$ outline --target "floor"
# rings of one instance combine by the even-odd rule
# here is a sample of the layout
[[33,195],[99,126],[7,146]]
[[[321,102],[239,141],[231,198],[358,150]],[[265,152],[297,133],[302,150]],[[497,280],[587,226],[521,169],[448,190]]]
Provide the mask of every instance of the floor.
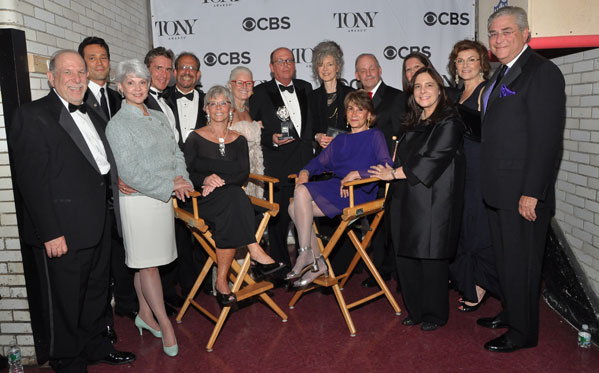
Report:
[[[473,372],[582,372],[599,371],[599,348],[582,349],[577,346],[577,331],[541,301],[540,314],[541,325],[539,347],[506,354],[490,353],[483,349],[483,344],[488,340],[500,335],[502,331],[488,330],[476,325],[477,318],[496,314],[500,308],[499,301],[491,299],[474,313],[461,313],[456,310],[458,294],[451,291],[451,310],[448,325],[432,332],[423,332],[417,327],[407,327],[400,324],[403,316],[397,316],[385,298],[379,298],[351,312],[358,334],[351,338],[333,295],[313,292],[304,296],[292,311],[286,306],[294,293],[275,288],[273,297],[290,319],[285,323],[262,303],[250,304],[232,312],[211,353],[204,349],[214,325],[194,309],[189,308],[181,324],[175,324],[180,352],[176,358],[167,357],[161,350],[161,341],[147,332],[140,336],[132,321],[126,318],[116,317],[115,328],[118,334],[117,349],[132,351],[138,356],[132,365],[118,366],[98,365],[89,367],[89,373],[110,372],[273,372],[299,371],[322,372],[454,371]],[[343,292],[348,302],[372,291],[359,286],[365,275],[360,273],[351,279]],[[202,293],[196,299],[213,312],[219,308],[214,299]],[[49,372],[46,368],[27,367],[27,372]],[[395,290],[395,280],[389,280],[388,287]],[[402,297],[393,291],[402,309]]]

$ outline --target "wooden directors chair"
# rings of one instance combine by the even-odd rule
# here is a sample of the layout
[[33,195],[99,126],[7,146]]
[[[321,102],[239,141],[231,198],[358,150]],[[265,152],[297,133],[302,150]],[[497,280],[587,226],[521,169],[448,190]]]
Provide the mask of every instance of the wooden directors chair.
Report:
[[[349,207],[345,208],[340,217],[340,223],[325,247],[319,234],[315,222],[313,224],[320,250],[328,266],[328,274],[320,276],[309,286],[296,292],[289,304],[289,309],[294,309],[295,305],[303,294],[314,289],[318,286],[327,287],[332,287],[339,306],[352,336],[356,335],[356,329],[349,312],[353,308],[363,304],[384,294],[394,310],[396,315],[401,315],[401,310],[367,253],[366,250],[376,230],[380,223],[384,213],[383,207],[385,198],[381,198],[373,201],[357,205],[354,204],[354,186],[381,181],[377,178],[367,178],[344,183],[343,186],[349,187]],[[341,291],[360,260],[362,260],[382,290],[347,304]],[[354,257],[345,273],[336,276],[329,260],[329,255],[344,233],[346,233],[357,251]],[[349,226],[358,220],[371,215],[375,215],[368,231],[361,241],[354,232]],[[292,179],[297,175],[290,175]]]
[[[198,215],[197,199],[201,194],[195,191],[192,196],[193,213],[178,207],[177,200],[174,200],[175,217],[184,221],[191,231],[193,235],[209,256],[199,275],[176,318],[176,322],[180,323],[189,306],[192,305],[211,320],[216,323],[206,347],[210,353],[215,342],[232,307],[230,306],[223,307],[218,317],[214,315],[195,301],[195,297],[213,264],[216,264],[215,244],[208,226]],[[231,268],[236,275],[230,273],[230,279],[233,283],[232,292],[236,293],[237,300],[241,301],[256,296],[260,297],[273,311],[281,317],[283,322],[287,322],[287,316],[281,309],[265,292],[273,288],[273,284],[266,281],[255,282],[248,274],[250,266],[250,255],[248,251],[241,265],[234,259]],[[268,200],[260,199],[249,195],[249,197],[253,205],[264,212],[255,236],[259,243],[270,218],[276,216],[279,210],[279,205],[273,202],[273,185],[278,179],[261,175],[250,174],[250,179],[266,182],[268,186]]]

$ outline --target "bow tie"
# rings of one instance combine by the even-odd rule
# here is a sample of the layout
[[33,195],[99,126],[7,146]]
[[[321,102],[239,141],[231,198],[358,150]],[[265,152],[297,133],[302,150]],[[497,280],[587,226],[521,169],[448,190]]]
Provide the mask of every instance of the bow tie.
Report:
[[282,91],[287,91],[292,94],[294,93],[294,87],[293,85],[285,86],[281,84],[279,84],[279,89]]
[[158,92],[153,90],[149,90],[149,93],[157,97],[158,98],[162,98],[166,97],[166,94],[163,92]]
[[184,97],[185,98],[189,100],[189,101],[193,101],[194,93],[193,91],[189,92],[188,94],[184,94],[177,90],[175,93],[175,99],[179,99]]
[[81,105],[76,105],[69,103],[68,105],[68,109],[70,113],[72,113],[78,110],[82,113],[85,114],[87,110],[87,109],[84,103],[80,104]]

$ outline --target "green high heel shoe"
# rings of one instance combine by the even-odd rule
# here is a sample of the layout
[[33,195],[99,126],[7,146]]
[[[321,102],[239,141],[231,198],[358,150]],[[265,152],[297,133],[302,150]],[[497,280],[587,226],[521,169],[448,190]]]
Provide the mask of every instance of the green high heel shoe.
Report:
[[162,340],[163,348],[163,350],[166,355],[170,357],[174,357],[177,356],[178,352],[178,344],[172,345],[174,346],[166,347],[164,344],[164,340]]
[[141,336],[142,334],[142,329],[146,329],[147,330],[157,338],[162,338],[162,334],[161,331],[158,331],[152,328],[144,321],[143,321],[139,315],[137,315],[134,322],[140,333]]

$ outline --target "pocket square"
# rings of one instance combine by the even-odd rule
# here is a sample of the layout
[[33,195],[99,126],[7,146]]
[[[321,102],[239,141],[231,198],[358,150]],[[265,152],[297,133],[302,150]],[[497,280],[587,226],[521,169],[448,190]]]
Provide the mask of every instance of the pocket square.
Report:
[[517,93],[509,89],[504,85],[502,85],[500,89],[500,94],[499,96],[500,98],[514,95]]

